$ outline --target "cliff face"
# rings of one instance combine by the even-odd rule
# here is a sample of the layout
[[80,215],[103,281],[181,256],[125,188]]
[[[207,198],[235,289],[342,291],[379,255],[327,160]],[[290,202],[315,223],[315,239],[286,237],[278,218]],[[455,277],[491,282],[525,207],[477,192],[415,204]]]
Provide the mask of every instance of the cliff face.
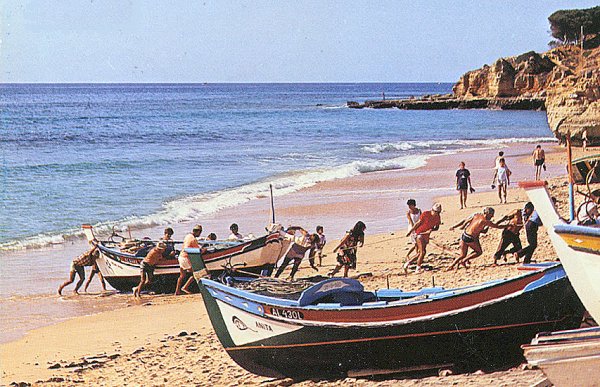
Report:
[[569,60],[563,60],[564,67],[561,71],[554,74],[550,83],[547,88],[546,106],[547,110],[548,124],[558,138],[564,138],[568,131],[576,141],[581,139],[581,135],[585,129],[590,139],[596,143],[600,139],[600,48],[585,50],[583,65],[579,66],[580,50],[573,50]]
[[543,54],[529,52],[518,56],[498,59],[492,66],[485,65],[480,69],[468,72],[454,85],[453,90],[456,97],[467,100],[484,98],[501,99],[509,97],[544,98],[549,125],[557,137],[563,138],[569,130],[574,139],[580,139],[583,131],[587,129],[589,138],[600,140],[600,48],[584,50],[584,64],[580,65],[581,52],[578,47],[565,46],[553,49]]

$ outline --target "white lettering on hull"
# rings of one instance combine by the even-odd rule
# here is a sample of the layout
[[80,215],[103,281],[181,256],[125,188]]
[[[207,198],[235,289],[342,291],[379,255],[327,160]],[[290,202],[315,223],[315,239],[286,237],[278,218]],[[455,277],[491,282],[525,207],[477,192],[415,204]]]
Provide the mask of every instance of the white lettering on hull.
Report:
[[259,316],[249,313],[233,307],[219,300],[215,300],[222,314],[229,333],[235,345],[243,345],[283,334],[289,333],[302,328],[302,326],[289,324],[277,321],[268,320]]

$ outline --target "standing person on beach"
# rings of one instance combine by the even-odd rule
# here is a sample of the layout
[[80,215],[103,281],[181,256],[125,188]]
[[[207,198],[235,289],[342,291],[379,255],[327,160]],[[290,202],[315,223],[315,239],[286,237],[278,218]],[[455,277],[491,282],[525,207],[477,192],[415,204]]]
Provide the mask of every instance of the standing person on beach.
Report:
[[588,141],[587,129],[584,129],[583,133],[582,134],[582,147],[584,152],[586,152]]
[[[492,207],[487,207],[483,209],[483,214],[479,213],[463,220],[450,228],[452,230],[459,227],[464,229],[463,233],[460,238],[460,246],[461,252],[460,256],[456,258],[448,268],[447,272],[454,268],[459,269],[462,264],[466,269],[471,260],[480,256],[483,253],[479,238],[480,233],[486,233],[490,227],[501,229],[508,227],[506,225],[501,226],[491,221],[494,215],[495,211]],[[471,254],[467,256],[468,250],[470,247],[473,251]]]
[[163,254],[167,248],[167,244],[163,241],[161,241],[145,256],[140,265],[140,282],[136,288],[135,286],[133,293],[134,297],[140,297],[141,290],[146,286],[151,283],[154,276],[154,272],[157,262],[163,258]]
[[459,168],[456,173],[456,186],[460,196],[460,204],[462,209],[467,207],[467,202],[468,190],[474,191],[472,187],[469,170],[465,168],[465,163],[460,161]]
[[319,241],[317,245],[317,250],[315,251],[316,255],[317,256],[319,261],[318,266],[321,267],[322,265],[323,250],[325,245],[326,245],[326,238],[324,234],[324,230],[323,226],[317,226],[316,228],[316,232],[319,239]]
[[533,203],[529,202],[525,205],[522,214],[523,219],[525,222],[525,227],[528,246],[514,253],[515,259],[519,259],[520,257],[524,257],[523,262],[524,264],[530,263],[534,252],[537,247],[537,237],[539,226],[541,226],[542,222],[534,207]]
[[497,180],[498,186],[498,194],[501,205],[503,201],[503,195],[504,197],[504,203],[507,203],[507,186],[510,185],[510,176],[512,173],[506,165],[504,157],[499,160],[499,164],[497,168],[494,176],[494,180]]
[[532,155],[533,157],[533,161],[535,168],[535,180],[539,180],[541,176],[542,167],[545,171],[546,168],[545,163],[545,153],[543,149],[542,150],[541,145],[537,145]]
[[58,290],[58,294],[62,296],[62,290],[68,285],[74,282],[75,276],[76,274],[80,277],[73,291],[74,294],[79,294],[78,291],[85,279],[85,266],[93,266],[100,254],[99,250],[97,246],[97,242],[93,241],[93,247],[73,260],[71,264],[70,269],[69,279],[59,286]]
[[410,259],[403,265],[404,271],[407,272],[409,267],[416,259],[417,265],[415,269],[415,273],[421,272],[422,268],[422,263],[426,254],[426,249],[430,239],[430,233],[439,229],[441,222],[442,205],[436,202],[432,207],[431,211],[427,211],[422,213],[419,219],[408,232],[406,235],[408,237],[414,232],[416,236],[417,256]]
[[[422,212],[416,205],[416,200],[410,198],[407,202],[408,210],[406,214],[407,219],[408,223],[408,230],[412,229],[415,223],[417,223],[421,216]],[[410,257],[411,253],[415,250],[417,245],[416,240],[416,233],[413,231],[410,235],[410,240],[413,245],[406,255],[407,259]]]
[[503,151],[499,151],[499,153],[497,157],[496,156],[494,165],[495,164],[494,168],[496,169],[500,166],[500,162],[499,161],[504,158],[504,153]]
[[344,237],[333,251],[334,253],[338,252],[337,259],[338,265],[327,275],[332,278],[343,266],[344,270],[344,277],[347,277],[349,269],[355,269],[357,259],[356,255],[358,247],[362,247],[364,244],[364,233],[366,229],[366,225],[361,221],[358,221],[352,229],[353,230],[348,231]]
[[[523,226],[523,218],[521,209],[517,209],[501,218],[496,224],[500,224],[508,220],[509,222],[506,228],[502,232],[501,239],[497,250],[494,256],[494,265],[497,265],[497,261],[503,256],[505,262],[507,261],[506,254],[513,254],[522,249],[519,233]],[[512,243],[513,249],[507,250],[507,249]],[[519,262],[518,257],[515,261]]]
[[[184,239],[182,248],[178,258],[180,269],[180,275],[177,281],[176,290],[175,294],[179,296],[183,292],[189,294],[190,292],[188,288],[193,280],[191,260],[190,262],[188,253],[184,250],[187,248],[200,248],[197,238],[200,236],[203,230],[201,225],[197,225],[193,228],[191,233],[186,235]],[[201,253],[206,252],[206,249],[202,249]]]

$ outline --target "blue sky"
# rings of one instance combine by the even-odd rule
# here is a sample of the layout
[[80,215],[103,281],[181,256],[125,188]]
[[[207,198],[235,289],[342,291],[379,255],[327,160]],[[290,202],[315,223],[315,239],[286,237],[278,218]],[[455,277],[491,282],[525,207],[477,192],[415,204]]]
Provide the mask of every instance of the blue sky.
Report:
[[282,1],[71,1],[16,1],[0,0],[1,16],[0,76],[2,82],[455,82],[462,73],[505,56],[516,55],[530,50],[545,51],[550,38],[547,17],[558,9],[587,8],[597,5],[598,1],[482,1]]

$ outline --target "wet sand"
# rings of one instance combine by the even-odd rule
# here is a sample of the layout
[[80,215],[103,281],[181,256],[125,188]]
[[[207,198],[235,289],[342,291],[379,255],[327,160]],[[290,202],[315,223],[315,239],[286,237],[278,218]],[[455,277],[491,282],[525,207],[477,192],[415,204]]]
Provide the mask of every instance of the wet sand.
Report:
[[[485,252],[468,271],[444,272],[457,248],[459,232],[447,230],[452,224],[487,205],[495,206],[498,218],[511,209],[523,207],[526,194],[513,186],[509,191],[509,204],[496,205],[497,197],[490,189],[493,162],[497,149],[434,157],[421,169],[372,173],[318,185],[283,197],[276,197],[277,217],[284,224],[299,224],[310,229],[322,223],[330,242],[326,245],[323,272],[333,267],[335,259],[331,252],[337,239],[360,218],[368,227],[365,247],[359,250],[357,272],[371,272],[373,276],[362,280],[367,289],[384,288],[388,279],[391,286],[409,290],[432,285],[450,287],[519,275],[518,266],[510,260],[492,267],[492,255],[498,243],[500,232],[491,232],[481,240]],[[218,385],[283,383],[249,374],[233,363],[219,344],[208,321],[200,296],[162,296],[144,295],[138,302],[130,295],[111,295],[106,299],[117,299],[118,309],[76,318],[30,331],[23,338],[0,345],[3,383],[25,381],[52,384],[154,385],[209,384]],[[405,202],[410,197],[416,198],[422,208],[427,209],[436,197],[450,195],[439,199],[444,208],[442,229],[433,235],[433,241],[448,248],[443,251],[432,246],[426,261],[434,269],[420,274],[405,274],[401,267],[409,246],[405,237]],[[490,385],[530,385],[543,378],[540,371],[517,368],[482,375],[466,374],[448,376],[406,377],[400,376],[375,380],[351,379],[326,383],[334,385],[349,382],[360,385]],[[262,198],[202,220],[206,231],[224,235],[230,219],[239,223],[243,231],[259,232],[268,214],[268,199]],[[457,196],[452,188],[456,166],[460,160],[466,161],[478,193],[470,196],[468,210],[459,210]],[[532,146],[517,145],[504,149],[515,181],[531,178],[534,170],[527,162]],[[557,259],[542,227],[536,257],[538,261]],[[549,156],[547,176],[562,174],[563,157],[557,156],[553,162]],[[76,243],[62,249],[65,276],[71,256],[83,246]],[[97,296],[65,297],[48,297],[47,303],[82,301]],[[550,185],[564,205],[566,190],[559,178]],[[183,235],[191,224],[181,224],[176,227],[176,235]],[[303,265],[299,276],[312,274],[311,269]],[[146,231],[151,235],[160,235],[159,228]],[[300,385],[317,385],[325,382],[307,381]]]

